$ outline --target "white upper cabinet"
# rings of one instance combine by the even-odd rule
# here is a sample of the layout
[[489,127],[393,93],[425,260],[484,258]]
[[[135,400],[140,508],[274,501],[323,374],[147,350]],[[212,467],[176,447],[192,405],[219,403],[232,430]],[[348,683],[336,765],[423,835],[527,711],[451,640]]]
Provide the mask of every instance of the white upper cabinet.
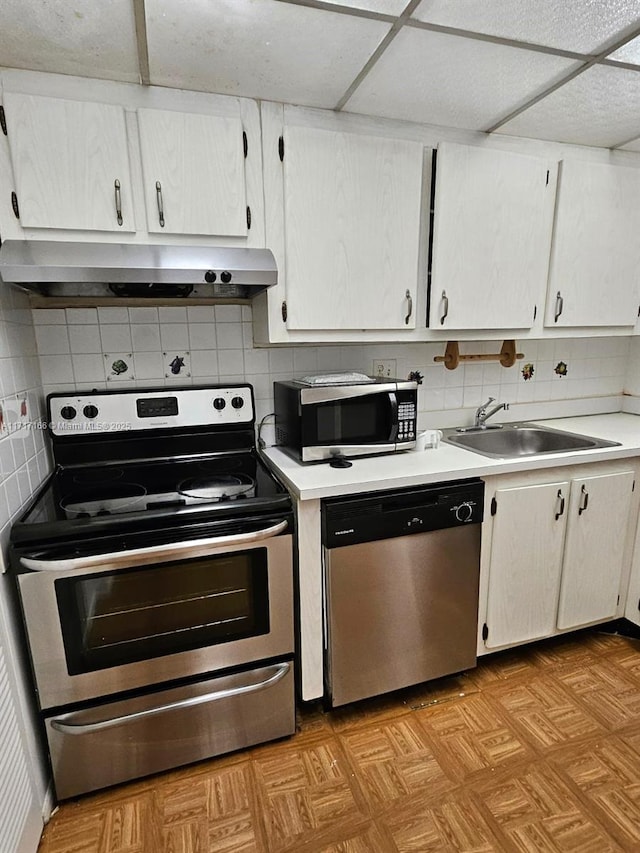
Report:
[[388,329],[407,330],[415,328],[419,253],[423,158],[423,145],[417,142],[314,127],[290,126],[284,131],[284,217],[286,276],[287,328],[291,330],[329,330]]
[[550,246],[553,203],[553,176],[546,161],[536,157],[497,150],[444,142],[437,148],[429,325],[433,330],[530,329],[545,293]]
[[5,93],[3,98],[20,220],[22,227],[71,229],[116,232],[135,232],[132,185],[130,172],[124,108],[114,105],[10,93]]
[[137,110],[148,231],[162,233],[246,237],[248,229],[248,218],[245,182],[245,160],[242,123],[239,106],[237,116],[220,116],[154,109]]
[[574,160],[563,160],[560,165],[545,321],[547,327],[604,326],[633,326],[638,315],[640,267],[640,169]]

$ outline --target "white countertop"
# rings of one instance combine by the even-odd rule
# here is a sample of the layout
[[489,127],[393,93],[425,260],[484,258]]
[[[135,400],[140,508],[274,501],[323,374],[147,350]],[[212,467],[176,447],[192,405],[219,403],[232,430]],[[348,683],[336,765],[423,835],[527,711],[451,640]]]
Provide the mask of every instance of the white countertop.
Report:
[[266,448],[263,454],[293,494],[301,500],[316,499],[360,492],[404,487],[470,477],[483,477],[523,470],[558,467],[563,465],[602,461],[640,455],[640,416],[626,413],[615,413],[548,420],[535,422],[548,426],[602,439],[620,442],[620,446],[596,449],[504,459],[495,459],[482,456],[474,452],[443,443],[436,449],[430,449],[420,452],[410,451],[351,460],[353,467],[342,469],[332,468],[328,463],[300,464],[276,447]]

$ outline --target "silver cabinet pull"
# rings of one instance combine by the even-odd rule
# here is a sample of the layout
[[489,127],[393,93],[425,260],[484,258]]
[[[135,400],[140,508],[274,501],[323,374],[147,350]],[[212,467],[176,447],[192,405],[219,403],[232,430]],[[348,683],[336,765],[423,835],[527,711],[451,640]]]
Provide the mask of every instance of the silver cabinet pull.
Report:
[[446,293],[443,289],[441,298],[443,305],[443,312],[440,319],[440,324],[443,325],[448,315],[449,307],[449,300]]
[[559,489],[557,493],[557,499],[559,503],[559,507],[556,512],[555,517],[556,522],[564,514],[565,504],[565,499],[563,495],[561,490]]
[[160,226],[163,227],[165,226],[165,221],[164,214],[162,193],[162,189],[160,181],[156,181],[156,192],[157,202],[159,221]]
[[554,318],[554,322],[557,322],[563,310],[563,299],[559,290],[556,296],[555,311]]
[[273,685],[282,679],[288,672],[290,668],[290,663],[283,663],[272,668],[272,674],[262,681],[256,684],[243,685],[233,688],[228,688],[210,692],[202,695],[167,703],[132,713],[90,723],[74,722],[74,713],[60,718],[51,719],[51,727],[61,733],[76,735],[86,734],[124,724],[166,712],[227,698],[232,698],[238,695],[260,691]]
[[115,199],[115,204],[117,220],[118,225],[122,226],[123,222],[122,212],[121,193],[121,185],[119,179],[115,179],[114,183]]
[[581,494],[580,505],[578,510],[578,514],[581,515],[587,509],[589,501],[589,494],[586,490],[584,483],[581,488]]
[[410,291],[407,288],[405,295],[405,297],[408,303],[408,312],[405,318],[405,324],[408,325],[412,314],[413,303]]
[[20,558],[20,562],[25,568],[35,571],[68,571],[98,566],[105,569],[114,569],[211,555],[217,548],[260,541],[274,536],[284,531],[289,526],[286,519],[270,527],[248,533],[207,538],[189,541],[174,542],[161,545],[142,547],[129,550],[83,556],[75,558],[52,560],[40,560],[25,556]]

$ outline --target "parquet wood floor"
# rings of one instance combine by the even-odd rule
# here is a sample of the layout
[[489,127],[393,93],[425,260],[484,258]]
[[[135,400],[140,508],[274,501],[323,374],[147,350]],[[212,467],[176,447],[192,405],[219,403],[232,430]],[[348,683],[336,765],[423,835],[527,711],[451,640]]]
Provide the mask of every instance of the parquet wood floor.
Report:
[[505,851],[531,853],[605,853],[609,851],[640,851],[640,641],[594,631],[565,637],[482,659],[476,670],[326,713],[318,705],[301,710],[295,736],[63,803],[45,829],[38,853],[436,853]]

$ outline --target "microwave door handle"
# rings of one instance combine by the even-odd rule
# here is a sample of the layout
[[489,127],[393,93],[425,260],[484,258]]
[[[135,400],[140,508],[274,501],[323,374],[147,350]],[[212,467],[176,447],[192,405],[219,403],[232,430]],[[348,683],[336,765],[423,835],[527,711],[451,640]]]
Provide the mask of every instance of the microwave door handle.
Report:
[[282,679],[288,672],[290,668],[290,663],[283,663],[272,667],[272,674],[263,680],[255,684],[241,685],[234,688],[228,688],[159,705],[155,707],[111,718],[90,723],[74,722],[73,718],[78,715],[73,713],[61,718],[52,718],[51,727],[62,733],[74,735],[89,734],[93,732],[132,722],[162,713],[227,698],[231,698],[242,694],[256,692],[270,687]]
[[270,538],[286,530],[289,522],[285,519],[270,527],[248,533],[207,538],[189,541],[184,541],[114,552],[91,555],[70,559],[42,560],[25,556],[20,558],[21,566],[34,571],[67,571],[90,568],[98,566],[106,569],[135,566],[198,557],[208,556],[221,547],[240,545],[257,542]]
[[389,400],[391,408],[391,430],[388,442],[395,443],[397,439],[399,426],[398,423],[398,406],[397,397],[394,392],[389,392]]

